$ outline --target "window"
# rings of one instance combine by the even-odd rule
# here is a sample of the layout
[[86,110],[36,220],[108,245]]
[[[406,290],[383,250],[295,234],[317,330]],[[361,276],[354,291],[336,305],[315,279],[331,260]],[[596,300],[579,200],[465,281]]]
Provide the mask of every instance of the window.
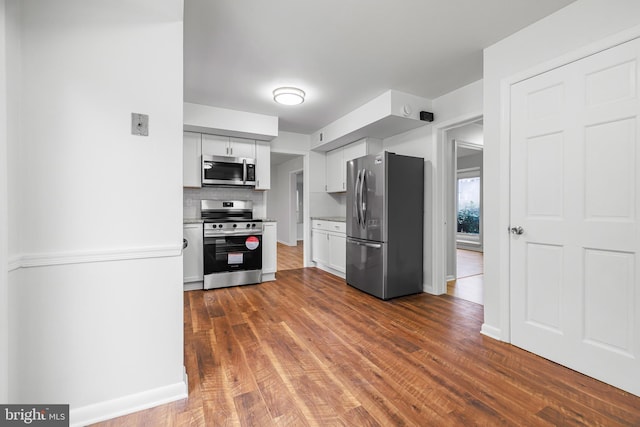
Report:
[[457,239],[459,242],[480,243],[481,219],[481,181],[479,168],[472,169],[462,170],[458,171],[457,182]]

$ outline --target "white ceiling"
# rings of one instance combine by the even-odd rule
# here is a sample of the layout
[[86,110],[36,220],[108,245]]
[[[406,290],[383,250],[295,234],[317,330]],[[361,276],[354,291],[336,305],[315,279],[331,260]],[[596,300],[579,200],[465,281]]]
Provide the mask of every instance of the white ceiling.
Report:
[[[184,101],[250,112],[279,116],[279,130],[310,134],[388,90],[392,89],[432,99],[482,78],[482,49],[565,6],[573,0],[249,0],[184,0]],[[280,86],[296,86],[307,92],[306,102],[296,107],[279,106],[273,102],[271,91]]]

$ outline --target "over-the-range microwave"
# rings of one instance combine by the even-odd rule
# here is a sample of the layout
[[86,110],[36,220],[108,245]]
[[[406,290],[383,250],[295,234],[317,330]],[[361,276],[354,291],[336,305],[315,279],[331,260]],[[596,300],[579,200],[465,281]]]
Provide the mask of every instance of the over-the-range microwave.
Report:
[[255,170],[255,159],[250,158],[202,155],[202,185],[244,186],[255,187],[256,183]]

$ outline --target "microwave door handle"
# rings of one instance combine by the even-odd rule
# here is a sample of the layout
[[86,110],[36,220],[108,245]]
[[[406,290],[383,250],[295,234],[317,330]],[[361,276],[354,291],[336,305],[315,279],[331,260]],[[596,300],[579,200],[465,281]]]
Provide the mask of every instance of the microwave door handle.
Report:
[[243,184],[246,185],[247,177],[247,168],[246,159],[243,159]]

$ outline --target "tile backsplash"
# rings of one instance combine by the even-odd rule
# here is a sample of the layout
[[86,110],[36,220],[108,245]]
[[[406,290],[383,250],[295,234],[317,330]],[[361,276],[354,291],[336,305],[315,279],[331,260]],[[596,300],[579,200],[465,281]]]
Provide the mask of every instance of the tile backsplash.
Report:
[[200,201],[209,199],[212,200],[249,200],[253,201],[253,213],[254,217],[259,218],[265,217],[266,213],[265,192],[242,188],[222,187],[205,187],[201,188],[183,188],[183,218],[200,218]]

